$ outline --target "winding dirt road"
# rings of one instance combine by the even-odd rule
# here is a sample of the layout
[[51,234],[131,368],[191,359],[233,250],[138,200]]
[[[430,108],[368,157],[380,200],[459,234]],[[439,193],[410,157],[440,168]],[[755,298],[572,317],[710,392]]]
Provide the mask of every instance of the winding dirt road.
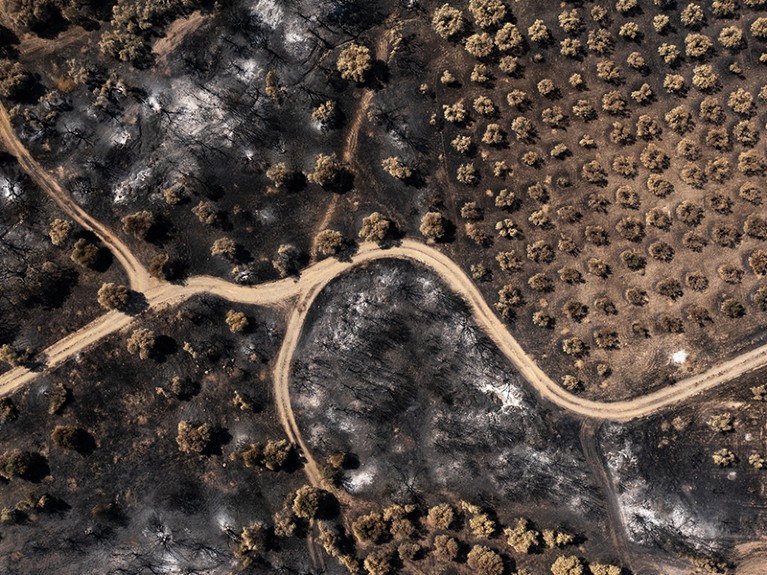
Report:
[[[286,279],[253,286],[243,286],[209,276],[193,276],[182,285],[162,282],[151,277],[129,248],[113,233],[81,208],[40,164],[36,162],[14,132],[7,111],[0,104],[0,143],[17,158],[22,168],[66,213],[84,227],[97,235],[126,271],[131,289],[144,295],[146,307],[141,314],[131,315],[117,311],[110,311],[44,350],[41,371],[18,367],[0,376],[0,397],[11,394],[80,353],[96,345],[110,334],[126,329],[143,314],[177,305],[196,295],[208,294],[230,301],[291,310],[282,344],[273,371],[274,398],[280,421],[288,439],[300,449],[305,461],[304,470],[310,483],[330,490],[343,505],[365,505],[347,492],[325,482],[320,467],[304,440],[291,405],[290,382],[294,357],[300,341],[307,316],[316,298],[332,280],[354,268],[380,259],[402,259],[414,261],[436,273],[449,288],[462,296],[469,306],[476,322],[526,381],[545,399],[562,408],[587,418],[583,425],[584,448],[589,458],[589,445],[593,444],[592,463],[598,478],[606,487],[614,542],[626,558],[627,543],[619,506],[611,498],[611,486],[597,455],[594,435],[602,420],[626,421],[647,416],[732,380],[748,372],[767,366],[767,345],[761,346],[678,383],[634,399],[616,402],[600,402],[584,399],[566,391],[542,371],[531,356],[526,353],[489,306],[473,282],[454,261],[433,247],[411,240],[387,249],[366,242],[349,262],[326,258],[303,270],[298,279]],[[307,541],[315,562],[323,555],[317,551],[315,539],[310,535]]]
[[[699,374],[654,392],[629,400],[614,402],[601,402],[582,398],[567,391],[545,374],[500,321],[470,278],[448,256],[425,244],[407,239],[396,246],[386,249],[373,244],[363,244],[351,261],[323,260],[304,270],[298,280],[286,279],[254,286],[242,286],[209,276],[194,276],[182,285],[158,282],[144,292],[148,308],[155,310],[180,303],[197,294],[210,294],[233,302],[278,307],[297,297],[275,368],[275,387],[285,398],[285,409],[289,409],[288,384],[292,359],[303,329],[305,319],[316,297],[326,285],[341,274],[372,261],[384,259],[402,259],[414,261],[436,273],[449,288],[461,295],[471,308],[474,319],[521,375],[545,399],[564,409],[585,417],[603,420],[626,421],[646,416],[767,365],[767,345],[756,348]],[[129,326],[135,318],[118,312],[110,312],[44,350],[46,367],[53,367],[94,344],[105,336]],[[0,377],[0,395],[7,395],[35,377],[24,368],[16,368]]]
[[[146,269],[120,239],[76,204],[48,172],[34,160],[14,132],[6,110],[0,105],[0,141],[10,153],[17,157],[22,167],[58,205],[85,228],[93,231],[114,254],[128,275],[131,288],[145,296],[147,305],[145,313],[178,304],[197,294],[208,294],[239,303],[293,308],[274,370],[274,388],[278,411],[283,425],[290,439],[301,448],[307,458],[307,472],[313,482],[320,483],[321,473],[305,445],[291,407],[289,384],[292,364],[307,315],[318,294],[335,278],[353,268],[380,259],[402,259],[414,261],[436,273],[449,288],[463,297],[470,307],[475,321],[522,376],[543,398],[562,408],[584,417],[599,420],[626,421],[649,415],[767,365],[767,345],[763,345],[720,364],[702,373],[643,396],[619,402],[602,402],[585,399],[568,392],[544,373],[497,317],[473,282],[455,262],[435,248],[413,240],[404,240],[399,245],[386,249],[366,242],[349,261],[325,259],[303,270],[299,279],[286,279],[254,286],[242,286],[209,276],[193,276],[182,285],[162,282],[150,277]],[[73,356],[95,345],[106,336],[130,326],[137,317],[112,310],[43,351],[45,370],[51,370]],[[0,376],[0,396],[8,395],[31,382],[43,372],[18,367]]]

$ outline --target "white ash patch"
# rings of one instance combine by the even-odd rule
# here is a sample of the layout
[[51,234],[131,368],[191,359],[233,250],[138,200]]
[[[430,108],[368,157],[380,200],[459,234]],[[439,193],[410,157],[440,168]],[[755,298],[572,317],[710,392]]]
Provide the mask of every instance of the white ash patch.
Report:
[[116,204],[121,204],[126,202],[138,192],[146,187],[152,180],[152,170],[149,166],[130,176],[115,186],[113,190],[113,202]]
[[349,302],[349,310],[357,316],[364,316],[371,306],[371,303],[366,292],[361,291],[356,293],[352,297],[352,301]]
[[153,112],[157,114],[163,110],[163,106],[158,95],[152,94],[147,98],[146,103],[147,107]]
[[416,282],[422,292],[423,302],[424,305],[435,306],[443,296],[443,293],[439,285],[433,279],[426,277],[417,277]]
[[373,484],[377,476],[377,466],[368,464],[369,465],[363,465],[356,470],[351,471],[347,474],[345,482],[347,489],[350,493],[358,493]]
[[377,275],[375,279],[376,283],[380,286],[388,287],[392,286],[396,286],[400,284],[402,280],[402,274],[396,269],[389,270],[385,270],[381,273]]
[[213,522],[223,531],[228,531],[233,529],[236,523],[234,518],[229,509],[221,509],[216,512],[213,517]]
[[480,381],[475,384],[476,388],[484,393],[494,395],[500,399],[501,403],[501,413],[507,413],[513,411],[518,411],[524,407],[524,396],[519,387],[507,382],[502,384],[497,382],[485,381]]
[[432,480],[436,483],[442,486],[447,486],[454,482],[465,478],[466,470],[459,459],[454,459],[447,463],[436,466],[432,475]]
[[236,446],[244,446],[249,444],[252,442],[252,438],[246,430],[242,429],[235,429],[230,426],[229,431],[232,436],[231,443]]
[[254,59],[241,59],[233,62],[233,66],[237,72],[235,75],[239,78],[247,83],[264,76],[266,72],[260,62]]
[[346,413],[340,411],[335,408],[335,406],[331,406],[326,412],[326,416],[328,420],[333,422],[334,426],[341,431],[348,433],[354,433],[357,428],[355,418]]
[[254,214],[258,221],[264,224],[269,224],[277,220],[277,216],[275,212],[272,208],[267,208],[265,209],[260,209],[255,211]]
[[203,137],[207,140],[212,137],[232,141],[235,126],[231,126],[225,114],[225,105],[217,95],[199,88],[186,79],[174,79],[170,87],[170,91],[174,96],[172,103],[172,129],[176,130],[181,137]]
[[308,444],[313,445],[321,444],[323,440],[327,434],[327,427],[320,424],[316,424],[307,429],[306,435],[308,439]]
[[320,408],[321,405],[324,400],[320,393],[315,393],[311,394],[303,393],[292,397],[292,400],[298,408],[303,409],[315,410]]
[[284,16],[284,9],[274,0],[258,0],[251,8],[251,13],[258,16],[264,24],[273,29],[277,28],[283,20]]
[[0,179],[0,196],[6,200],[19,198],[23,196],[24,189],[20,181],[8,178],[3,175]]
[[652,489],[645,479],[638,476],[638,459],[629,440],[624,438],[622,448],[606,453],[606,460],[611,479],[615,483],[619,478],[622,489],[616,496],[626,522],[626,530],[631,540],[638,543],[646,543],[661,537],[666,533],[678,533],[698,550],[706,550],[719,538],[720,534],[716,527],[699,514],[693,512],[678,496],[670,495],[660,500],[654,498]]
[[122,128],[115,131],[110,141],[113,146],[125,147],[132,139],[132,136],[129,130]]

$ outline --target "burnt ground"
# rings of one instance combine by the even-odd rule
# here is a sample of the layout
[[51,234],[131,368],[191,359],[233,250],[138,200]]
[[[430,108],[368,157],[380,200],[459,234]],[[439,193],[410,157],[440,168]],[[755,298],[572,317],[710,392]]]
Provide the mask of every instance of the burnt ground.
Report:
[[[747,465],[749,454],[763,450],[764,404],[751,399],[750,386],[760,383],[763,373],[744,379],[723,395],[731,400],[709,398],[629,425],[605,424],[594,443],[588,429],[535,397],[472,322],[466,306],[430,273],[407,261],[380,261],[339,277],[317,298],[298,349],[292,390],[294,411],[305,439],[317,461],[338,450],[352,454],[339,485],[354,497],[339,520],[348,527],[355,516],[373,507],[412,502],[420,507],[465,499],[490,511],[502,527],[521,515],[530,518],[538,528],[563,528],[578,535],[576,546],[565,552],[628,566],[640,575],[689,569],[688,557],[732,557],[734,546],[757,538],[763,524],[761,472]],[[0,425],[2,444],[41,455],[31,475],[3,482],[0,504],[4,509],[3,568],[10,573],[66,572],[70,565],[83,572],[107,564],[114,574],[183,567],[219,574],[231,568],[239,530],[257,520],[272,525],[272,517],[305,480],[298,461],[289,471],[250,470],[229,456],[251,442],[283,437],[270,397],[272,363],[282,338],[281,318],[271,311],[243,306],[251,326],[242,334],[232,334],[222,321],[230,305],[210,298],[198,298],[137,323],[158,334],[157,353],[144,361],[125,352],[126,334],[115,335],[12,397],[19,418]],[[248,572],[317,572],[302,538],[273,539],[270,552]],[[201,456],[179,453],[175,440],[178,421],[209,422],[218,432],[215,448]],[[498,534],[479,542],[498,550],[515,566],[546,570],[555,556],[551,550],[528,556],[511,552]],[[53,445],[50,432],[58,425],[76,425],[86,430],[93,441],[79,453]],[[705,424],[711,415],[733,413],[735,432],[716,433]],[[714,467],[710,455],[725,446],[739,458],[731,468]],[[188,397],[173,397],[169,383],[174,374],[194,384]],[[68,389],[68,399],[54,415],[48,413],[59,382]],[[445,566],[428,557],[415,565],[424,572],[437,572]],[[235,389],[254,406],[245,412],[232,404]],[[451,533],[468,544],[474,542],[462,522]],[[33,502],[46,493],[50,498],[45,510],[34,508]],[[613,498],[627,527],[616,524]],[[331,573],[340,568],[331,558],[324,559]],[[600,482],[605,469],[611,485]]]
[[[102,314],[104,310],[96,302],[96,293],[103,282],[125,283],[125,275],[120,266],[114,263],[108,251],[102,248],[98,259],[93,266],[80,266],[70,259],[74,242],[83,237],[101,249],[98,239],[74,225],[69,239],[59,246],[52,245],[48,232],[50,222],[55,218],[68,219],[66,215],[22,173],[13,157],[3,156],[0,160],[0,232],[2,239],[0,246],[0,266],[2,277],[0,284],[0,345],[8,344],[14,349],[20,351],[28,350],[35,362],[34,355]],[[0,370],[4,371],[10,367],[2,362]]]
[[[69,78],[69,59],[93,69],[85,86],[68,85],[62,96],[64,109],[56,125],[36,131],[28,125],[23,131],[37,155],[52,165],[66,165],[66,185],[82,205],[119,231],[121,216],[147,208],[157,216],[156,232],[146,242],[127,236],[126,240],[147,262],[157,253],[169,253],[181,274],[209,273],[231,278],[232,262],[210,256],[211,244],[221,236],[232,237],[240,247],[235,264],[254,282],[278,277],[270,262],[281,244],[293,245],[306,261],[314,235],[335,193],[307,183],[301,172],[311,172],[317,153],[342,155],[347,130],[356,111],[356,90],[335,76],[334,59],[343,44],[382,20],[386,13],[369,6],[340,6],[332,2],[282,4],[264,1],[257,7],[235,2],[216,12],[203,4],[190,18],[193,29],[170,46],[158,42],[157,66],[142,71],[100,55],[96,44],[102,30],[84,34],[80,41],[64,48],[41,73],[50,80]],[[283,161],[299,176],[291,187],[276,189],[264,174],[270,165]],[[338,101],[337,118],[329,129],[323,129],[311,117],[312,109],[329,99]],[[265,74],[274,70],[285,96],[278,102],[265,95]],[[212,225],[202,224],[190,210],[201,202],[210,202],[217,217]],[[168,205],[162,193],[169,188],[178,190],[183,198],[179,205]],[[351,239],[367,211],[359,214],[342,231]],[[96,107],[93,91],[106,85],[106,103]],[[358,195],[368,187],[359,178],[347,192]],[[26,64],[38,70],[38,54]],[[125,87],[124,94],[113,85],[119,79]],[[371,201],[363,198],[363,211]]]
[[463,302],[444,288],[432,274],[409,262],[383,261],[338,277],[315,301],[297,351],[292,392],[294,410],[305,439],[318,461],[336,451],[353,453],[360,465],[344,474],[343,485],[350,494],[373,502],[390,501],[435,503],[443,499],[465,499],[491,508],[507,523],[518,515],[525,515],[542,525],[563,525],[587,538],[585,548],[602,550],[606,521],[600,492],[580,449],[579,423],[538,400],[474,324]]
[[[728,555],[733,547],[760,538],[767,520],[764,509],[764,471],[749,464],[749,455],[765,453],[764,429],[765,404],[753,399],[750,387],[761,384],[764,376],[763,372],[741,378],[719,397],[706,396],[670,412],[627,424],[606,424],[601,431],[599,441],[624,519],[629,539],[641,546],[663,549],[672,555],[703,556]],[[715,431],[706,424],[710,418],[725,413],[732,414],[734,430],[726,432]],[[731,466],[720,467],[713,462],[712,455],[723,447],[731,450],[737,459]]]
[[[762,471],[747,464],[751,453],[764,454],[764,403],[753,400],[749,387],[759,384],[764,374],[745,376],[728,388],[662,414],[631,423],[595,425],[596,437],[536,397],[473,323],[462,301],[445,289],[434,275],[409,262],[381,261],[338,278],[316,299],[296,354],[292,404],[305,439],[317,460],[339,451],[352,453],[360,464],[345,472],[341,486],[354,496],[379,504],[388,501],[431,503],[462,498],[493,508],[502,522],[522,513],[543,525],[560,522],[586,537],[581,551],[588,557],[619,558],[639,574],[687,572],[690,560],[702,558],[732,559],[735,546],[758,539],[764,528]],[[734,415],[736,431],[719,434],[706,425],[711,416],[727,412]],[[734,466],[722,469],[713,463],[712,454],[725,446],[739,458]],[[606,472],[607,485],[599,478]],[[592,531],[597,524],[605,531]]]
[[[290,493],[306,481],[298,463],[289,472],[246,468],[241,461],[230,461],[229,456],[249,443],[284,438],[270,399],[270,365],[282,336],[281,319],[267,310],[238,306],[249,317],[250,329],[243,334],[232,335],[223,320],[228,304],[199,298],[137,324],[155,331],[158,337],[158,354],[143,361],[125,351],[125,334],[111,336],[99,346],[40,379],[11,398],[19,414],[16,420],[0,425],[2,446],[41,454],[43,459],[31,480],[16,478],[0,484],[0,508],[5,508],[0,569],[7,574],[80,573],[132,573],[165,572],[176,569],[210,573],[230,573],[234,562],[232,554],[242,527],[259,520],[271,524],[271,515],[281,509]],[[274,552],[250,571],[255,572],[307,572],[311,569],[304,540],[293,537],[274,543]],[[203,455],[181,453],[176,444],[177,423],[182,420],[208,423],[216,430],[213,448]],[[86,430],[94,443],[81,453],[60,448],[51,441],[51,431],[58,425],[76,425]],[[70,392],[67,402],[54,416],[48,412],[54,385],[63,383]],[[189,395],[179,398],[168,391],[174,374],[191,383]],[[56,503],[43,512],[24,504],[27,499],[35,500],[47,493]],[[245,411],[233,404],[235,390],[252,405]],[[197,358],[181,348],[189,341]],[[21,510],[8,518],[12,509]]]

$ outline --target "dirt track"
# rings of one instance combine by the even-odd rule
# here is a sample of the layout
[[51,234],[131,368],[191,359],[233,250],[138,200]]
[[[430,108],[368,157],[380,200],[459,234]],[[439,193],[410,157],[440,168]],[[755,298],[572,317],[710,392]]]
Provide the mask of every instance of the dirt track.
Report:
[[[411,240],[403,240],[399,245],[386,249],[373,244],[363,244],[351,261],[323,260],[304,270],[298,280],[286,279],[251,287],[238,285],[210,276],[194,276],[183,285],[158,282],[144,292],[149,309],[158,309],[179,303],[197,294],[211,294],[235,302],[276,307],[298,297],[275,369],[275,386],[286,394],[290,361],[302,331],[305,318],[316,296],[333,279],[354,267],[379,259],[403,259],[415,261],[434,272],[454,291],[461,295],[471,307],[474,319],[525,379],[548,401],[582,416],[603,420],[624,421],[640,418],[717,386],[741,375],[767,365],[767,345],[751,350],[698,375],[644,396],[617,402],[602,402],[585,399],[565,390],[542,371],[497,317],[469,277],[447,256],[430,246]],[[116,312],[110,312],[45,350],[46,365],[53,367],[98,341],[103,336],[126,327],[133,321],[132,317]],[[0,378],[0,395],[9,393],[20,387],[17,381],[26,370],[18,367]]]
[[[76,221],[99,236],[125,269],[133,290],[143,292],[150,311],[178,304],[197,294],[211,294],[230,301],[267,306],[286,306],[296,299],[274,370],[275,395],[281,420],[289,438],[299,446],[307,457],[307,472],[312,481],[320,483],[320,470],[305,446],[291,407],[289,386],[291,366],[307,314],[316,297],[330,281],[352,268],[379,259],[408,259],[419,263],[436,273],[448,287],[462,296],[470,306],[475,320],[524,378],[546,400],[584,417],[602,420],[625,421],[646,416],[732,380],[743,374],[767,365],[767,345],[753,349],[698,375],[644,396],[620,402],[600,402],[585,399],[568,392],[546,375],[523,349],[492,310],[470,278],[450,258],[433,247],[410,239],[386,250],[374,244],[364,243],[351,261],[323,260],[304,270],[298,280],[287,279],[251,287],[242,286],[209,276],[194,276],[183,285],[164,283],[153,279],[124,243],[76,204],[53,178],[32,157],[14,133],[6,110],[0,106],[0,141],[19,161],[24,170]],[[46,369],[51,369],[90,347],[108,335],[128,327],[136,318],[113,310],[43,351]],[[34,380],[40,373],[19,366],[0,377],[0,396],[8,395]]]
[[156,282],[124,243],[108,229],[82,209],[59,184],[31,155],[27,149],[18,138],[13,128],[6,108],[0,105],[0,141],[9,153],[16,157],[20,165],[36,184],[52,198],[54,202],[74,220],[84,228],[96,234],[105,246],[111,250],[128,275],[131,288],[137,291],[144,291]]

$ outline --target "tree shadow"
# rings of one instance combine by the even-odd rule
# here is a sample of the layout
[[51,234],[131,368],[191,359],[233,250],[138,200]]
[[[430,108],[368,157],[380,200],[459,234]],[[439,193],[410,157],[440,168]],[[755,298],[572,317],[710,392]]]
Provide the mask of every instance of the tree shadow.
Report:
[[129,294],[129,299],[127,305],[121,310],[125,313],[132,316],[136,316],[146,311],[149,307],[145,294],[131,290]]
[[96,504],[91,510],[91,517],[100,524],[109,523],[121,526],[127,525],[128,522],[128,518],[121,506],[113,501]]
[[111,266],[114,261],[114,256],[110,250],[100,245],[98,249],[98,254],[95,262],[93,263],[92,268],[96,271],[102,273],[106,272]]
[[79,454],[84,456],[92,454],[97,447],[97,444],[94,437],[87,431],[78,427],[74,433],[72,438],[73,448]]
[[48,367],[44,360],[38,359],[32,359],[22,364],[22,365],[31,372],[40,373],[44,372]]
[[50,310],[60,308],[66,301],[70,295],[74,287],[78,285],[79,274],[76,270],[69,268],[64,268],[55,273],[49,278],[50,284],[44,287],[41,293],[35,294],[29,301],[30,305],[39,304],[43,309]]
[[379,90],[389,83],[391,76],[391,72],[388,65],[384,61],[378,60],[374,60],[364,82],[364,86],[374,90]]
[[284,185],[287,191],[292,192],[297,192],[301,191],[305,189],[307,185],[307,180],[306,176],[303,172],[299,171],[294,171],[288,178]]
[[173,238],[173,232],[174,230],[172,222],[163,216],[162,215],[158,215],[146,235],[145,240],[156,245],[161,245]]
[[222,455],[224,446],[231,442],[232,436],[226,428],[217,427],[212,432],[211,440],[208,444],[203,452],[204,455]]
[[71,509],[71,506],[64,500],[46,493],[37,500],[36,507],[40,512],[52,514],[61,514],[65,513]]
[[253,256],[251,252],[241,244],[237,243],[235,246],[235,254],[233,258],[233,262],[245,263],[249,262],[253,260]]
[[0,24],[0,55],[6,58],[15,60],[18,59],[19,52],[16,47],[20,42],[20,40],[14,32]]
[[336,172],[331,182],[326,183],[323,187],[325,190],[339,194],[343,194],[353,189],[354,185],[355,175],[350,169],[343,167]]
[[19,475],[23,479],[33,483],[38,483],[42,481],[50,475],[50,468],[47,459],[39,453],[30,453],[27,466],[23,474]]
[[175,393],[176,397],[181,401],[188,401],[200,393],[201,389],[200,383],[194,380],[184,378],[180,384],[178,389]]
[[0,165],[13,165],[16,161],[16,157],[5,151],[3,149],[0,153]]
[[426,186],[426,178],[422,175],[418,169],[414,169],[411,174],[411,175],[401,180],[406,185],[417,189],[421,189]]
[[351,262],[354,255],[356,255],[359,250],[359,245],[356,241],[350,240],[346,241],[340,251],[334,256],[338,261],[347,262]]
[[158,363],[163,363],[167,361],[168,357],[174,354],[178,351],[179,347],[176,341],[172,338],[166,335],[158,335],[155,339],[155,344],[152,353],[153,359]]
[[305,462],[301,456],[297,449],[293,448],[290,451],[287,459],[280,469],[288,473],[293,473],[304,468]]
[[392,221],[392,224],[383,240],[377,243],[381,249],[388,249],[399,246],[407,234]]
[[435,242],[441,244],[451,243],[455,240],[457,228],[453,222],[445,218],[444,217],[442,223],[444,232],[442,237],[435,239]]
[[340,510],[340,506],[339,502],[334,495],[329,492],[325,491],[321,495],[316,517],[318,519],[331,520],[339,516]]
[[44,4],[40,2],[40,10],[48,13],[42,14],[38,21],[31,24],[29,30],[42,39],[54,39],[69,28],[70,22],[64,18],[60,10],[51,4]]

